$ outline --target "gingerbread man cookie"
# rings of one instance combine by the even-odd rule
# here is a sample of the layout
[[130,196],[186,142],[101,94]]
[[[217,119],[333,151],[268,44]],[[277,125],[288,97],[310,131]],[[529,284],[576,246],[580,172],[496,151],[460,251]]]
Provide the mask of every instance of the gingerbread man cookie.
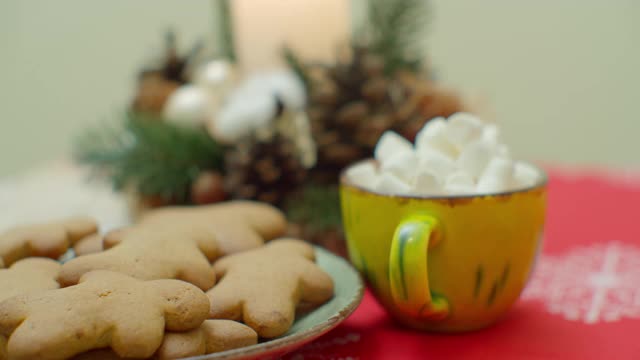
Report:
[[178,333],[176,332],[167,333],[161,346],[156,353],[157,359],[173,359],[214,353],[239,348],[256,344],[258,340],[258,336],[254,330],[247,326],[237,322],[229,320],[207,320],[197,329],[187,332]]
[[143,280],[160,279],[178,279],[190,282],[204,290],[210,289],[215,283],[215,275],[209,263],[223,255],[260,246],[266,240],[283,233],[286,229],[286,222],[281,212],[275,208],[264,204],[248,202],[232,202],[232,203],[194,208],[174,208],[159,210],[133,227],[114,231],[107,234],[102,243],[107,251],[79,257],[64,264],[59,279],[63,286],[74,285],[85,272],[98,269],[117,271]]
[[82,239],[75,243],[73,247],[76,256],[81,256],[100,252],[104,250],[103,245],[103,236],[99,234],[93,234]]
[[0,301],[15,296],[41,290],[56,289],[60,287],[56,279],[60,270],[61,266],[57,261],[45,258],[27,258],[14,263],[9,269],[0,269]]
[[93,219],[80,217],[50,223],[19,226],[10,229],[4,233],[0,234],[0,261],[4,266],[8,266],[21,259],[32,256],[45,257],[56,259],[65,253],[69,247],[79,240],[87,236],[97,232],[97,224]]
[[[59,272],[61,265],[56,261],[45,258],[28,258],[16,262],[8,269],[0,269],[0,302],[6,299],[19,295],[31,293],[39,291],[59,288],[56,278]],[[0,359],[6,359],[6,338],[0,333]]]
[[279,239],[271,242],[263,247],[249,251],[224,257],[214,264],[214,269],[220,279],[219,284],[207,292],[211,305],[210,318],[237,320],[242,321],[257,332],[260,337],[271,338],[284,334],[291,326],[295,317],[296,307],[302,302],[317,306],[329,300],[333,295],[333,281],[325,272],[314,263],[314,248],[303,241],[291,239]]
[[[116,246],[102,252],[78,257],[64,264],[58,280],[64,286],[76,284],[82,275],[90,271],[98,269],[119,272],[143,280],[166,279],[177,279],[189,282],[204,290],[211,288],[215,283],[215,275],[208,259],[216,256],[217,250],[214,239],[208,235],[201,236],[198,228],[168,228],[161,231],[144,227],[132,227],[132,228],[117,230],[117,237],[121,240]],[[104,241],[110,238],[108,234]]]
[[150,212],[140,220],[140,224],[149,224],[149,225],[169,223],[205,223],[215,231],[219,249],[222,254],[232,254],[257,247],[268,241],[284,235],[287,229],[287,222],[283,213],[273,206],[263,203],[251,201],[231,201],[215,205],[192,207],[168,207]]
[[[258,339],[257,334],[250,328],[238,322],[227,320],[206,320],[201,326],[193,330],[182,332],[166,332],[162,344],[153,357],[155,359],[175,359],[214,353],[239,348],[256,344]],[[109,349],[100,349],[83,353],[73,358],[75,360],[119,360],[123,359]]]
[[94,271],[83,276],[77,286],[12,297],[0,303],[0,334],[8,336],[7,353],[8,359],[65,359],[89,350],[111,347],[120,357],[144,358],[152,356],[161,345],[165,331],[187,331],[198,328],[208,315],[209,305],[206,295],[195,286],[178,280],[157,280],[144,282],[122,274],[106,271]]

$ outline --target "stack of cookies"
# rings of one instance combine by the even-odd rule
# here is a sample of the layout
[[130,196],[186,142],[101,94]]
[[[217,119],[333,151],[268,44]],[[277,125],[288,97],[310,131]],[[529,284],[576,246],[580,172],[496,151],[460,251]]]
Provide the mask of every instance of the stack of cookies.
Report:
[[[113,231],[103,236],[98,234],[98,226],[92,219],[78,218],[47,224],[17,227],[0,236],[0,287],[0,359],[97,359],[142,358],[172,359],[212,353],[256,344],[259,340],[276,338],[285,334],[294,322],[296,313],[301,307],[312,308],[328,301],[333,295],[333,280],[315,264],[314,248],[302,241],[293,239],[276,239],[284,235],[287,225],[282,212],[270,206],[253,202],[230,202],[217,205],[193,208],[167,208],[150,213],[133,226]],[[71,247],[77,256],[64,264],[55,261]]]

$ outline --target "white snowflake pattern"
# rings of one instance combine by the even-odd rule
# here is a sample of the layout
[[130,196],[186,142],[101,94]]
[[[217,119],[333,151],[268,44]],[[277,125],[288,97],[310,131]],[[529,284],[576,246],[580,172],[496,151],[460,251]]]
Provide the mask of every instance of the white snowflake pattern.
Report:
[[532,278],[522,296],[523,300],[542,300],[551,313],[563,315],[566,320],[581,321],[587,324],[595,324],[603,321],[610,322],[626,318],[640,318],[640,248],[632,245],[615,242],[610,242],[575,248],[564,256],[543,255],[539,260]]

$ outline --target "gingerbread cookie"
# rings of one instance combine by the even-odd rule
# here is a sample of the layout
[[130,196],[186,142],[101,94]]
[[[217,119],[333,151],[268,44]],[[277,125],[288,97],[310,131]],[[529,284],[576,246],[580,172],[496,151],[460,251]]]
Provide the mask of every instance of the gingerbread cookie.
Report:
[[32,256],[47,257],[56,259],[65,253],[69,247],[79,240],[89,235],[97,232],[97,224],[93,219],[80,217],[49,223],[28,225],[15,227],[0,235],[0,258],[4,266],[8,266],[21,259]]
[[147,224],[152,225],[170,223],[207,224],[215,233],[221,254],[231,254],[257,247],[268,241],[284,235],[287,229],[287,222],[283,213],[273,206],[263,203],[251,201],[232,201],[214,205],[191,207],[169,207],[152,211],[141,219],[140,224]]
[[[215,283],[215,274],[208,259],[216,257],[217,251],[215,239],[205,233],[203,237],[200,228],[169,228],[160,230],[143,227],[132,227],[132,228],[117,230],[117,237],[122,240],[118,245],[99,253],[82,256],[74,259],[64,264],[58,280],[64,286],[74,285],[83,274],[96,269],[116,271],[142,280],[165,279],[177,279],[189,282],[204,290],[211,288]],[[105,242],[111,237],[108,233]]]
[[[201,326],[193,330],[182,332],[166,332],[162,344],[153,357],[155,359],[175,359],[214,353],[239,348],[256,344],[258,339],[257,334],[250,328],[238,322],[227,320],[206,320]],[[109,349],[100,349],[83,353],[73,358],[75,360],[118,360],[123,359]]]
[[239,348],[256,344],[258,340],[258,336],[254,330],[247,326],[237,322],[228,320],[207,320],[198,329],[187,332],[180,333],[174,332],[165,334],[163,343],[155,355],[159,359],[173,359],[214,353]]
[[77,355],[71,358],[71,360],[120,360],[125,359],[119,356],[110,349],[99,349],[97,350],[92,350]]
[[0,270],[0,301],[14,296],[28,293],[40,290],[57,289],[59,285],[56,280],[61,267],[60,263],[51,259],[43,258],[27,258],[14,263],[9,269],[4,269]]
[[9,359],[65,359],[88,350],[111,347],[120,357],[144,358],[152,356],[161,345],[165,331],[188,331],[199,327],[207,316],[209,304],[204,293],[193,285],[178,280],[157,280],[144,282],[125,275],[107,271],[94,271],[83,276],[77,286],[12,297],[0,303],[0,333],[8,337],[7,354]]
[[121,272],[140,279],[179,279],[190,282],[204,290],[210,289],[215,283],[215,275],[209,263],[223,255],[260,246],[264,240],[282,233],[286,230],[286,223],[281,212],[275,208],[264,204],[248,202],[232,202],[232,203],[194,208],[175,208],[159,210],[133,227],[114,231],[107,234],[103,241],[106,250],[100,253],[83,256],[70,261],[63,266],[59,279],[60,283],[64,286],[76,284],[81,275],[96,268]]
[[73,247],[76,256],[81,256],[99,252],[103,251],[103,236],[99,234],[93,234],[78,241]]
[[[31,293],[44,290],[60,288],[56,280],[55,280],[59,272],[61,265],[57,262],[53,260],[45,258],[28,258],[16,262],[8,269],[4,269],[0,270],[0,301],[19,295]],[[6,348],[6,338],[0,333],[0,359],[7,359]]]
[[260,248],[222,258],[213,265],[220,282],[207,293],[211,303],[210,318],[240,320],[255,330],[260,337],[271,338],[284,334],[293,323],[297,306],[302,302],[316,306],[329,300],[333,295],[333,280],[314,263],[314,248],[303,241],[291,239],[281,239],[272,242]]
[[1,335],[0,336],[0,359],[3,360],[8,359],[7,348],[7,341],[5,336]]

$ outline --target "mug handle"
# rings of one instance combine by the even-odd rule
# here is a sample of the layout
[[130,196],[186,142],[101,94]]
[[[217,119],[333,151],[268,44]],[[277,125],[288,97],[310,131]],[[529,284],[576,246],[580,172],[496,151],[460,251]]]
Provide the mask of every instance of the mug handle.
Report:
[[438,220],[430,215],[422,214],[413,214],[402,220],[398,225],[393,236],[389,258],[389,270],[390,288],[393,301],[398,309],[406,315],[419,318],[440,319],[446,318],[449,313],[449,306],[447,300],[443,296],[432,293],[429,286],[427,257],[429,249],[436,245],[440,240],[441,236],[438,230]]

